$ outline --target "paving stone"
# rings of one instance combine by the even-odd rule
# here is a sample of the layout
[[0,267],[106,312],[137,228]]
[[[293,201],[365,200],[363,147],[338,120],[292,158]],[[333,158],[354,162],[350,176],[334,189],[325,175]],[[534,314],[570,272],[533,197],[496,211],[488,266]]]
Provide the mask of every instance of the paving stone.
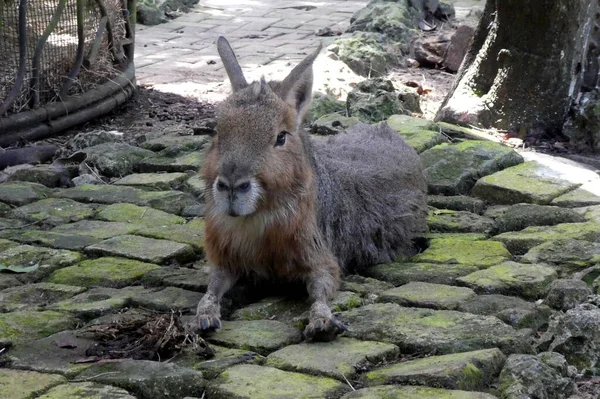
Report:
[[18,342],[30,341],[48,336],[56,332],[68,329],[75,327],[76,323],[75,319],[71,315],[53,311],[34,311],[25,310],[7,313],[0,313],[0,336],[4,340],[10,340],[13,344]]
[[267,366],[276,367],[283,370],[305,373],[315,375],[321,375],[345,381],[344,378],[351,379],[357,376],[357,369],[363,370],[372,368],[377,363],[393,359],[400,353],[397,346],[385,343],[368,341],[360,341],[349,338],[341,337],[331,342],[304,343],[285,347],[267,356]]
[[466,233],[484,233],[492,230],[494,223],[492,219],[469,212],[465,211],[457,211],[442,209],[430,209],[427,218],[427,224],[431,232]]
[[159,210],[154,209],[147,207],[143,207],[132,204],[123,203],[119,204],[108,205],[97,214],[96,218],[100,220],[111,222],[123,222],[135,224],[141,224],[150,227],[160,227],[178,224],[182,224],[186,220],[178,216]]
[[132,234],[145,226],[138,224],[120,222],[110,222],[91,220],[85,220],[79,222],[61,225],[51,230],[53,233],[70,234],[74,234],[91,237],[97,239],[103,240],[109,238],[122,235]]
[[428,205],[440,209],[446,209],[458,211],[466,211],[478,214],[482,214],[485,208],[485,202],[480,199],[466,196],[452,196],[432,195],[428,195],[427,201]]
[[423,118],[419,118],[406,115],[391,115],[387,120],[387,124],[393,129],[401,133],[411,133],[418,132],[423,130],[438,131],[436,124],[429,120]]
[[35,397],[52,387],[66,382],[65,377],[54,374],[44,374],[35,372],[27,371],[4,369],[0,369],[0,397],[8,399],[29,399]]
[[585,217],[574,210],[562,208],[554,206],[546,206],[534,204],[516,204],[511,206],[498,206],[489,208],[484,215],[494,219],[494,228],[492,233],[495,234],[512,231],[518,231],[530,226],[551,226],[564,223],[578,223],[586,221]]
[[304,319],[311,305],[308,300],[302,300],[292,299],[285,297],[267,297],[249,305],[236,310],[231,316],[231,320],[274,320],[290,324],[300,329]]
[[160,267],[162,268],[148,272],[143,276],[142,281],[145,285],[160,286],[172,286],[199,292],[205,292],[209,281],[210,271],[209,267],[200,268],[168,267]]
[[20,273],[14,277],[22,281],[37,281],[47,276],[55,270],[83,261],[84,257],[81,253],[65,250],[44,248],[27,245],[19,245],[8,249],[0,253],[0,263],[8,268],[15,267],[30,267],[37,266],[36,270],[25,273]]
[[586,223],[565,223],[554,226],[531,226],[517,232],[511,232],[503,233],[492,238],[492,240],[498,241],[504,243],[510,252],[514,254],[524,254],[532,248],[546,242],[567,239],[575,239],[589,241],[593,242],[600,241],[600,223],[594,222]]
[[503,169],[523,162],[523,158],[511,149],[493,142],[481,141],[466,141],[458,144],[441,144],[421,153],[421,159],[427,178],[429,193],[434,194],[454,195],[467,194],[479,178],[499,171]]
[[12,182],[0,184],[0,201],[11,205],[20,206],[47,198],[52,196],[52,191],[43,185],[37,183],[25,182]]
[[475,292],[468,288],[422,282],[410,282],[410,283],[385,291],[381,294],[380,301],[385,302],[392,302],[403,306],[414,307],[420,307],[438,309],[456,310],[460,304],[475,296]]
[[389,398],[400,399],[413,399],[417,398],[422,399],[496,399],[496,397],[486,393],[480,392],[465,391],[459,390],[449,390],[429,387],[384,385],[385,386],[379,386],[361,389],[345,395],[340,399],[385,399]]
[[9,205],[1,202],[0,203],[0,216],[3,217],[12,209],[14,208]]
[[147,191],[131,187],[123,186],[101,185],[84,185],[67,189],[56,189],[54,193],[55,197],[68,198],[81,202],[94,202],[104,204],[131,203],[140,206],[147,206],[168,212],[172,212],[176,214],[180,214],[184,208],[197,203],[189,194],[178,191]]
[[123,308],[129,305],[133,296],[153,290],[136,286],[119,289],[100,287],[92,288],[83,293],[64,301],[58,302],[49,306],[48,309],[69,313],[88,320]]
[[488,235],[484,233],[434,233],[428,232],[424,234],[425,238],[429,240],[436,239],[451,239],[458,240],[477,241],[488,240]]
[[205,154],[202,150],[180,155],[174,158],[165,156],[155,156],[147,158],[140,162],[137,168],[139,172],[146,173],[167,172],[171,173],[191,171],[199,171],[204,164]]
[[411,261],[419,263],[434,263],[461,264],[483,268],[498,264],[511,258],[511,254],[500,242],[492,241],[472,241],[452,239],[435,239],[430,241],[430,246],[423,252],[413,257]]
[[[574,210],[583,215],[587,221],[596,222],[596,223],[600,223],[600,205],[593,205],[595,206],[582,207],[578,208],[574,208]],[[0,225],[2,225],[2,219],[0,219]]]
[[497,348],[488,349],[430,357],[398,363],[369,372],[364,375],[363,379],[367,385],[398,384],[423,385],[431,387],[458,389],[470,391],[485,390],[500,373],[506,359],[503,353]]
[[421,281],[441,284],[454,285],[456,278],[469,274],[480,269],[476,266],[456,264],[411,263],[392,263],[373,266],[368,268],[363,271],[364,274],[380,280],[386,281],[396,286],[402,285],[414,281]]
[[78,375],[78,379],[86,379],[90,381],[119,387],[132,393],[137,399],[154,399],[158,398],[171,399],[179,399],[185,396],[200,396],[204,390],[206,382],[203,378],[201,372],[175,365],[170,363],[140,360],[126,360],[116,363],[94,364]]
[[91,166],[96,168],[101,175],[112,177],[118,177],[127,175],[132,173],[141,160],[156,155],[151,151],[124,143],[116,142],[99,144],[86,148],[82,150],[87,154],[86,162]]
[[311,133],[325,136],[329,135],[333,135],[345,132],[349,128],[361,122],[357,117],[349,117],[336,113],[331,113],[322,116],[313,122],[311,124]]
[[361,296],[351,291],[346,291],[338,290],[333,297],[328,303],[333,313],[335,313],[354,308],[358,307],[363,305],[363,300]]
[[270,320],[251,320],[247,321],[222,321],[222,328],[207,338],[209,342],[228,347],[249,349],[263,355],[267,354],[288,345],[297,343],[301,341],[301,335],[299,330],[281,322]]
[[548,285],[559,276],[555,268],[537,264],[526,264],[509,261],[504,263],[487,268],[457,279],[458,283],[469,287],[482,294],[495,294],[516,295],[528,298],[536,299],[540,297]]
[[552,282],[547,288],[545,293],[546,297],[544,302],[549,306],[557,310],[566,311],[573,308],[579,304],[585,302],[588,296],[593,294],[592,288],[584,281],[573,279],[559,279]]
[[202,296],[204,294],[175,287],[167,287],[160,290],[143,292],[132,296],[131,300],[134,305],[144,308],[159,311],[165,311],[178,310],[185,314],[195,310]]
[[11,367],[19,369],[35,371],[46,373],[55,373],[71,378],[90,366],[90,363],[77,363],[78,360],[88,358],[86,351],[95,341],[82,336],[77,330],[65,330],[31,342],[18,343],[8,351],[7,358],[11,363]]
[[0,290],[17,286],[22,285],[22,283],[14,277],[8,274],[4,273],[3,273],[1,274],[0,275]]
[[27,222],[38,222],[53,226],[70,222],[74,222],[92,217],[95,213],[95,207],[68,199],[48,198],[16,208],[9,212],[9,217],[24,220]]
[[90,245],[98,243],[103,240],[89,236],[70,234],[52,231],[32,230],[23,230],[12,235],[11,238],[14,240],[24,244],[34,244],[52,248],[79,251]]
[[188,244],[193,247],[197,254],[202,254],[204,251],[204,221],[201,219],[197,219],[189,223],[181,225],[174,225],[163,227],[150,227],[141,229],[135,233],[137,234],[146,237],[158,239],[164,239],[185,244]]
[[570,208],[587,206],[600,205],[600,196],[595,195],[589,191],[588,191],[583,188],[577,188],[552,200],[551,204],[553,205]]
[[351,291],[360,294],[364,296],[370,294],[378,295],[385,291],[394,287],[394,285],[388,282],[357,275],[349,275],[342,278],[340,290],[345,291]]
[[283,399],[300,398],[322,398],[337,397],[350,389],[347,384],[328,378],[311,376],[299,373],[282,371],[276,368],[253,365],[238,365],[227,370],[220,375],[208,389],[210,398],[219,399],[258,399],[279,398]]
[[421,153],[439,144],[447,142],[446,138],[438,132],[427,130],[420,130],[422,131],[406,132],[399,132],[406,142],[418,152],[416,153]]
[[46,281],[62,284],[77,284],[84,287],[102,286],[118,288],[133,284],[140,280],[145,274],[153,270],[160,269],[160,266],[129,259],[112,257],[102,257],[97,259],[84,261],[73,266],[66,267],[58,270],[52,273]]
[[58,187],[68,179],[68,175],[65,171],[50,164],[28,165],[22,165],[24,164],[18,166],[19,169],[12,171],[8,177],[7,181],[16,181],[38,183],[50,188]]
[[19,243],[11,240],[4,239],[0,239],[0,253],[5,251],[11,248],[16,247],[20,245]]
[[578,187],[578,185],[561,179],[559,174],[534,161],[529,161],[479,179],[473,188],[472,194],[487,201],[498,204],[533,203],[544,205],[550,204],[553,199]]
[[86,251],[93,255],[102,256],[120,256],[135,259],[146,262],[161,264],[173,261],[184,262],[191,261],[194,257],[194,250],[188,245],[165,240],[160,240],[138,236],[130,235],[123,235],[108,239],[97,244],[87,247]]
[[399,347],[402,353],[427,353],[432,352],[443,354],[498,347],[506,354],[511,353],[531,353],[531,348],[524,338],[511,327],[505,324],[495,317],[477,315],[453,311],[402,307],[396,304],[388,303],[380,303],[363,306],[343,313],[343,320],[349,323],[349,330],[345,333],[350,337],[365,340],[379,341],[393,343]]
[[0,292],[0,310],[7,312],[29,308],[43,307],[51,303],[71,297],[85,291],[86,288],[79,286],[56,284],[44,282],[44,283],[21,285],[5,289]]
[[90,382],[79,382],[77,383],[70,383],[57,386],[51,389],[43,395],[38,397],[38,399],[58,399],[62,398],[77,399],[135,399],[137,398],[129,394],[126,390],[108,385],[97,384]]
[[194,353],[189,353],[184,352],[184,356],[177,356],[172,362],[183,367],[189,367],[202,372],[204,378],[211,379],[215,378],[224,371],[233,366],[241,364],[265,364],[266,358],[252,351],[237,349],[223,347],[212,344],[211,348],[214,352],[214,356],[207,360],[199,360],[198,355]]
[[171,153],[181,150],[199,150],[209,143],[210,139],[206,136],[196,135],[184,135],[169,134],[148,140],[140,145],[143,148],[154,151],[168,150]]
[[114,182],[115,185],[123,185],[152,190],[158,190],[156,191],[165,190],[176,189],[182,185],[182,182],[186,180],[189,176],[185,173],[140,173],[138,174],[130,174]]
[[206,187],[204,180],[198,174],[187,179],[185,182],[186,191],[190,191],[192,194],[201,199],[204,199],[204,194]]
[[460,311],[476,314],[494,316],[517,329],[524,328],[531,328],[535,330],[547,323],[552,312],[550,308],[546,305],[529,302],[517,297],[492,294],[493,295],[478,295],[463,303],[459,307]]
[[577,240],[558,240],[544,243],[530,249],[523,257],[521,261],[525,263],[545,263],[553,265],[559,269],[562,273],[567,274],[592,266],[600,262],[600,241],[596,242]]
[[23,227],[26,223],[24,221],[17,219],[4,218],[0,218],[0,231],[3,235],[9,235],[13,233],[15,229],[19,229]]

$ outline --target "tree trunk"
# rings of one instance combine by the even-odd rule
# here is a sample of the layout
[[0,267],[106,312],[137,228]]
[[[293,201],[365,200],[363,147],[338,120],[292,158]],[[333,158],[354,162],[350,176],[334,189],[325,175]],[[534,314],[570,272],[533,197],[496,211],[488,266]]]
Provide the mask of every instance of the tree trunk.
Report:
[[453,87],[440,108],[435,119],[460,124],[519,131],[542,128],[548,132],[559,132],[573,98],[578,94],[584,67],[588,39],[597,5],[597,1],[583,0],[488,0],[470,49],[461,66]]

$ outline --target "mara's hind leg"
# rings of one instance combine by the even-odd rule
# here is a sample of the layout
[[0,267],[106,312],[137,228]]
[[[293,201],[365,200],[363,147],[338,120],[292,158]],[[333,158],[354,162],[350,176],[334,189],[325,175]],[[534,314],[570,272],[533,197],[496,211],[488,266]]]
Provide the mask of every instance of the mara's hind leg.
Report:
[[309,323],[303,332],[308,341],[332,341],[347,328],[342,323],[335,319],[327,303],[339,286],[339,267],[333,259],[327,259],[325,264],[318,265],[307,278],[307,289],[310,298],[313,302],[310,309],[309,316]]
[[209,279],[209,283],[205,294],[199,302],[197,308],[195,317],[189,322],[188,327],[190,330],[198,333],[215,330],[221,328],[220,316],[221,318],[220,303],[221,299],[226,292],[234,285],[238,278],[227,271],[222,269],[217,266],[212,269]]

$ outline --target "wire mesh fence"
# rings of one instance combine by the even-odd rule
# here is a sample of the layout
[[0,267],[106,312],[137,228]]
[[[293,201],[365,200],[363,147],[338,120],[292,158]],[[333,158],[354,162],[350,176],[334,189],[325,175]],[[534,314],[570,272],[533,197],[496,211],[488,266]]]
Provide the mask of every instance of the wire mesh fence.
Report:
[[126,0],[0,0],[0,118],[29,110],[33,110],[54,102],[59,102],[72,95],[84,93],[116,77],[124,71],[130,61],[124,47],[133,46],[132,27],[129,17],[130,12]]

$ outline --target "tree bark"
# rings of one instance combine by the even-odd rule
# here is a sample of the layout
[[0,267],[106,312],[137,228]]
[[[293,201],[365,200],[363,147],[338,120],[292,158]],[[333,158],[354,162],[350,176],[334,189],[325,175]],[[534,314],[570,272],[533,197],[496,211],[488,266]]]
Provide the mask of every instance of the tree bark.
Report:
[[435,119],[465,125],[471,125],[515,131],[542,129],[548,132],[559,132],[562,128],[568,110],[581,85],[589,36],[598,2],[587,0],[488,0],[470,49],[465,58],[452,88],[439,110]]

